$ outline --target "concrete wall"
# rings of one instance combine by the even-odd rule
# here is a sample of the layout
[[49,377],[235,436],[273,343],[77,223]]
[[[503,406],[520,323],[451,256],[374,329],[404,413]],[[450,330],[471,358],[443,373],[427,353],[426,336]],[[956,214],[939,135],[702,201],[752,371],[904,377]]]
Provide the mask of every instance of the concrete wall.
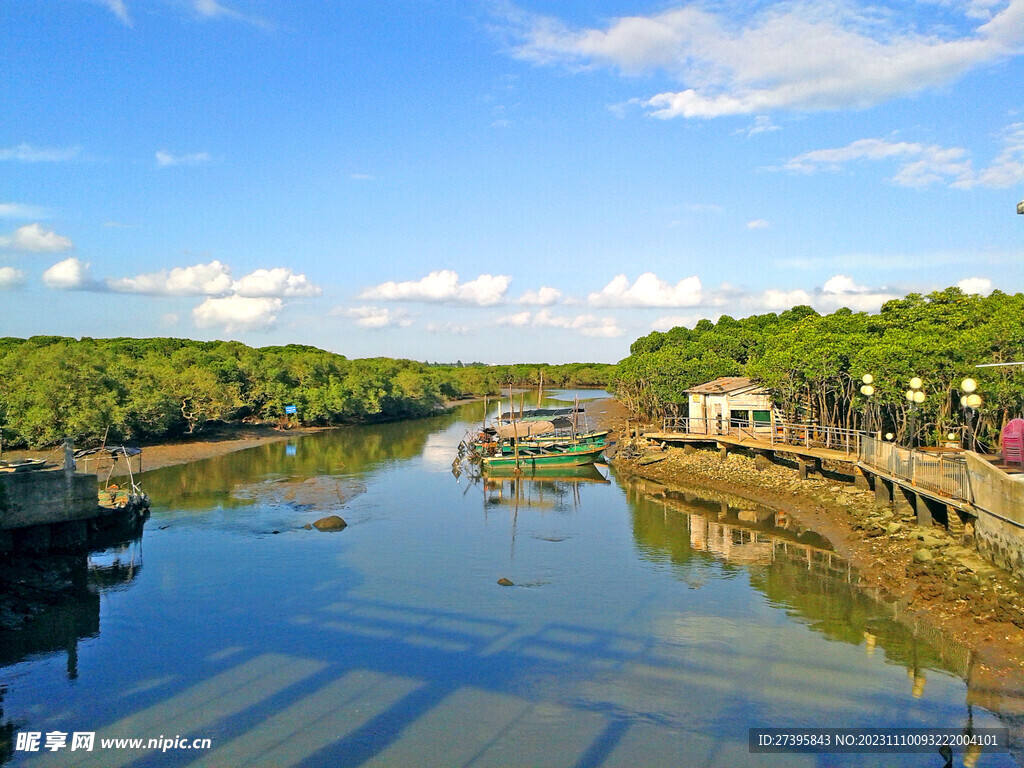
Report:
[[98,510],[97,477],[91,474],[77,474],[70,478],[70,485],[63,469],[0,473],[0,531],[19,528],[81,520],[96,516]]
[[1024,479],[1014,479],[1023,476],[1006,474],[972,452],[966,452],[966,456],[974,505],[979,510],[975,531],[979,551],[992,562],[1024,579]]

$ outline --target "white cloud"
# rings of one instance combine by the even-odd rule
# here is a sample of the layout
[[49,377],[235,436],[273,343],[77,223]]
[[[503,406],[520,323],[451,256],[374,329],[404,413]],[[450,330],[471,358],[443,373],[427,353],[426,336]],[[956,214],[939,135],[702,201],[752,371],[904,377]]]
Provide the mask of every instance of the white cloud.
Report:
[[810,303],[817,308],[832,310],[842,307],[847,307],[855,311],[876,311],[887,301],[898,298],[900,294],[890,291],[885,288],[875,288],[859,285],[850,277],[843,275],[835,275],[824,283],[821,290]]
[[771,118],[766,115],[759,115],[755,117],[755,122],[747,128],[734,131],[735,134],[745,134],[750,137],[763,133],[780,130],[780,127],[772,123]]
[[177,326],[180,320],[178,313],[166,313],[161,316],[161,325],[168,328]]
[[857,285],[853,279],[844,275],[836,275],[826,281],[822,288],[822,293],[833,294],[841,294],[864,293],[868,291],[866,287]]
[[524,327],[529,325],[534,315],[529,311],[522,312],[497,318],[494,324],[501,326]]
[[599,292],[589,294],[588,303],[593,306],[646,307],[677,307],[696,306],[702,304],[704,299],[701,281],[697,276],[692,276],[679,281],[674,287],[651,273],[642,273],[631,286],[626,275],[618,275]]
[[269,29],[272,25],[265,20],[255,16],[248,15],[220,3],[215,0],[192,0],[192,5],[197,14],[201,17],[210,19],[219,18],[229,18],[243,21],[258,27]]
[[207,264],[199,264],[187,267],[181,267],[125,278],[107,280],[106,284],[110,290],[123,293],[134,293],[154,295],[195,296],[219,296],[228,293],[233,285],[229,267],[219,261],[215,260]]
[[52,266],[43,273],[42,279],[45,285],[51,288],[63,290],[103,290],[92,278],[89,273],[89,264],[81,261],[75,257],[70,257]]
[[209,162],[211,158],[207,152],[201,152],[178,155],[174,155],[166,150],[159,150],[154,154],[159,167],[167,167],[183,165],[196,165]]
[[18,228],[12,235],[0,237],[0,248],[18,251],[42,253],[55,253],[72,249],[74,245],[71,239],[42,228],[37,222]]
[[765,229],[769,228],[770,225],[768,221],[764,219],[755,219],[750,221],[746,224],[746,228],[750,230]]
[[951,186],[964,188],[975,186],[994,188],[1004,188],[1024,182],[1024,123],[1015,123],[1005,128],[1002,133],[1003,149],[988,168],[978,172],[974,178],[969,180],[961,180]]
[[946,180],[954,184],[972,177],[971,161],[965,148],[948,148],[911,142],[895,142],[875,138],[857,140],[843,147],[809,151],[795,157],[786,162],[782,169],[810,174],[819,170],[840,170],[848,163],[860,160],[898,160],[901,164],[892,181],[899,186],[920,187]]
[[[1024,0],[1010,0],[1005,7],[981,25],[964,20],[971,30],[957,34],[945,29],[919,31],[920,23],[911,13],[905,26],[897,26],[897,13],[846,2],[773,4],[744,21],[696,4],[677,6],[649,16],[620,17],[601,29],[573,30],[556,19],[512,11],[507,15],[524,42],[515,51],[519,57],[543,64],[559,63],[574,67],[611,66],[629,74],[661,69],[684,85],[684,90],[659,93],[644,101],[654,118],[711,118],[725,115],[762,114],[781,109],[803,110],[858,109],[944,85],[985,64],[1019,54],[1024,36]],[[970,5],[971,18],[983,17],[993,6],[983,0]]]
[[457,273],[449,270],[433,271],[420,280],[400,282],[389,281],[363,291],[359,295],[360,299],[402,301],[416,301],[434,303],[455,303],[482,306],[490,306],[503,303],[511,278],[503,275],[482,274],[472,281],[460,284]]
[[304,274],[297,274],[286,268],[279,267],[268,270],[264,269],[258,269],[236,282],[233,287],[235,294],[246,297],[281,297],[288,298],[313,297],[321,295],[322,289],[308,280]]
[[444,323],[429,323],[426,327],[427,332],[443,335],[449,335],[466,336],[471,335],[472,332],[469,326],[452,322],[446,322]]
[[768,289],[757,295],[744,299],[744,304],[759,310],[775,312],[783,311],[797,305],[813,305],[813,297],[806,291],[799,289],[788,290]]
[[990,166],[979,171],[974,170],[970,153],[962,148],[871,138],[858,140],[843,147],[815,150],[793,157],[782,166],[767,170],[787,170],[806,173],[812,173],[820,170],[839,171],[849,163],[862,160],[877,161],[897,161],[900,167],[890,181],[900,186],[921,188],[935,183],[945,183],[952,188],[969,189],[976,187],[1005,188],[1024,181],[1024,123],[1016,123],[1006,127],[1000,134],[1002,149]]
[[830,312],[843,307],[856,311],[876,312],[884,303],[901,295],[884,288],[873,288],[859,285],[851,278],[842,274],[831,277],[821,288],[810,291],[798,288],[790,289],[769,289],[756,293],[733,296],[744,309],[757,312],[762,311],[780,312],[797,305],[809,305],[822,312]]
[[535,305],[544,306],[553,304],[561,298],[562,294],[560,290],[550,287],[545,286],[535,291],[531,290],[527,291],[518,299],[517,303],[525,305]]
[[[405,310],[394,310],[372,306],[363,306],[344,310],[345,316],[355,319],[357,325],[364,328],[377,329],[388,327],[409,327],[414,323]],[[332,314],[339,314],[335,310]]]
[[76,158],[81,152],[81,147],[55,148],[37,148],[25,143],[12,147],[0,148],[0,161],[37,162],[59,162],[66,161]]
[[236,296],[229,296],[220,298],[208,298],[192,310],[194,324],[199,328],[218,327],[229,333],[241,331],[260,330],[268,328],[274,324],[278,313],[284,307],[280,298],[252,298]]
[[20,270],[10,267],[0,267],[0,290],[4,290],[14,288],[24,284],[25,274]]
[[992,292],[993,287],[992,281],[986,278],[976,277],[971,277],[958,281],[957,286],[966,293],[970,294],[987,295]]
[[675,328],[683,326],[687,328],[692,328],[702,319],[706,317],[714,323],[722,315],[692,314],[671,314],[664,317],[658,317],[650,326],[651,331],[670,331]]
[[39,218],[45,218],[50,215],[47,209],[37,206],[28,205],[17,203],[0,203],[0,218],[22,219]]
[[371,181],[376,179],[375,175],[363,173],[351,173],[349,177],[353,180],[358,181]]
[[103,0],[104,3],[111,12],[128,27],[133,27],[132,20],[129,14],[124,0]]
[[617,324],[614,318],[608,317],[599,318],[591,314],[583,314],[573,317],[552,315],[549,309],[543,309],[535,313],[527,311],[497,318],[494,322],[500,326],[523,327],[528,326],[554,328],[573,331],[583,336],[594,337],[613,338],[623,335],[623,331]]

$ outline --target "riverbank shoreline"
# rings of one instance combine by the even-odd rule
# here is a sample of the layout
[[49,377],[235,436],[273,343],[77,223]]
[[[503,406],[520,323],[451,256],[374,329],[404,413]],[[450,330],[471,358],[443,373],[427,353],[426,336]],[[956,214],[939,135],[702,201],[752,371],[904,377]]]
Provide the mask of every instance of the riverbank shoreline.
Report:
[[1019,679],[1024,675],[1024,585],[1009,574],[982,560],[973,547],[954,540],[944,529],[918,527],[913,518],[876,505],[872,494],[847,484],[822,478],[799,480],[796,470],[777,465],[758,468],[753,458],[732,452],[724,462],[716,451],[688,451],[672,448],[659,453],[665,458],[647,465],[621,456],[611,463],[621,476],[642,478],[676,490],[695,487],[738,496],[754,503],[786,513],[802,525],[822,535],[859,573],[866,588],[885,603],[899,603],[900,610],[972,650],[978,663],[992,671]]
[[[267,444],[353,425],[311,426],[297,426],[282,428],[272,423],[219,423],[214,425],[208,425],[198,434],[185,438],[138,443],[132,443],[143,449],[142,460],[143,472],[200,461]],[[56,446],[48,449],[32,450],[4,450],[1,457],[5,460],[42,459],[57,463],[63,461],[63,446]],[[486,401],[482,395],[444,402],[444,407],[446,411],[458,406]],[[112,473],[113,478],[127,476],[128,470],[123,461],[117,462]],[[138,459],[132,458],[132,472],[138,472]],[[109,468],[109,461],[100,467],[104,475]],[[499,399],[497,395],[489,398],[492,403]],[[89,469],[96,466],[94,460]]]
[[[191,438],[165,441],[142,445],[142,470],[147,471],[199,461],[259,446],[338,428],[334,427],[295,427],[283,429],[271,424],[219,424]],[[4,460],[45,459],[59,463],[63,458],[63,446],[54,449],[33,451],[29,450],[3,451]],[[123,459],[116,462],[112,476],[118,477],[128,475]],[[138,459],[132,457],[132,472],[138,472]],[[109,467],[109,461],[100,466],[104,475]]]

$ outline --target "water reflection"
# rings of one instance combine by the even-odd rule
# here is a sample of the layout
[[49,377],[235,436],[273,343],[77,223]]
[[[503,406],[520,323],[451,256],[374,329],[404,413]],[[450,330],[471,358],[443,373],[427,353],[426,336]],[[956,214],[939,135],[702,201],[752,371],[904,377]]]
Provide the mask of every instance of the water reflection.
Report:
[[905,608],[880,601],[862,585],[860,576],[821,536],[797,524],[789,515],[736,498],[709,499],[692,492],[670,490],[649,481],[635,480],[626,483],[634,509],[634,529],[638,542],[649,550],[668,552],[676,564],[685,565],[697,556],[713,557],[731,570],[740,565],[754,587],[790,615],[830,639],[863,646],[869,654],[880,648],[890,662],[906,665],[916,698],[921,696],[925,669],[944,670],[966,678],[971,667],[971,654],[967,648],[923,627]]
[[[107,568],[92,592],[133,585],[103,601],[103,635],[89,645],[90,662],[75,686],[47,675],[46,664],[29,659],[5,700],[9,716],[38,730],[95,730],[104,737],[213,736],[212,752],[96,751],[81,765],[168,765],[383,766],[406,765],[757,765],[766,759],[747,753],[747,728],[755,724],[935,725],[992,724],[990,714],[965,710],[963,676],[973,680],[970,665],[865,593],[856,573],[818,536],[784,516],[725,496],[613,481],[593,466],[560,476],[490,477],[476,484],[454,481],[438,457],[455,446],[483,408],[471,403],[458,416],[327,433],[295,441],[294,456],[281,444],[145,477],[156,507],[142,572],[125,550],[119,560],[94,558],[92,566]],[[358,481],[366,491],[347,500],[355,524],[340,535],[298,531],[259,538],[225,535],[222,519],[261,530],[279,521],[307,482],[325,496],[338,481]],[[877,756],[838,756],[817,765],[883,765]],[[889,764],[939,765],[932,755],[900,756]],[[67,755],[38,755],[29,765],[67,765]],[[499,587],[494,581],[506,566],[520,588]],[[776,765],[814,765],[814,757],[788,755]],[[982,765],[1010,765],[1002,756],[984,755]],[[190,473],[194,488],[175,496]]]
[[[0,560],[0,669],[57,654],[65,655],[65,677],[71,682],[79,678],[79,645],[81,641],[99,636],[101,595],[126,588],[139,576],[142,568],[141,541],[143,520],[135,519],[126,525],[108,529],[94,539],[103,549],[75,554],[25,555],[9,554]],[[14,749],[13,735],[26,722],[5,720],[3,704],[9,688],[0,684],[0,765],[10,759]]]
[[485,510],[495,507],[509,507],[516,509],[521,507],[562,512],[579,510],[581,503],[581,487],[592,484],[607,485],[612,481],[594,464],[573,468],[535,469],[531,472],[518,473],[513,469],[493,469],[476,479],[482,490]]
[[[361,478],[389,464],[420,457],[431,435],[458,422],[457,410],[422,420],[336,429],[277,442],[201,461],[148,472],[143,476],[143,483],[154,504],[172,505],[176,510],[203,511],[219,507],[229,509],[249,506],[267,494],[273,496],[276,489],[267,489],[268,484],[301,482],[311,478],[338,477]],[[335,486],[346,500],[362,488],[359,480]],[[278,501],[283,504],[293,500],[286,497],[291,487],[283,490]]]

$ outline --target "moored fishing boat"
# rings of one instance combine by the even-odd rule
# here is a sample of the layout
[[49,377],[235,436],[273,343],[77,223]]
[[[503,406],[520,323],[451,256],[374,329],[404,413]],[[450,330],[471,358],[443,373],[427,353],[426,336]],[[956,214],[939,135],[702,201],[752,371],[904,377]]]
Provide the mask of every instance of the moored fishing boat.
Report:
[[604,442],[597,444],[580,443],[561,446],[525,446],[521,444],[514,447],[511,454],[502,452],[480,457],[485,469],[498,468],[572,467],[595,463],[600,458],[604,448]]
[[606,446],[608,430],[597,430],[589,432],[572,435],[568,434],[544,434],[521,438],[517,440],[507,439],[481,443],[480,448],[483,453],[499,451],[503,454],[513,454],[517,443],[520,450],[532,448],[562,448],[574,445]]

